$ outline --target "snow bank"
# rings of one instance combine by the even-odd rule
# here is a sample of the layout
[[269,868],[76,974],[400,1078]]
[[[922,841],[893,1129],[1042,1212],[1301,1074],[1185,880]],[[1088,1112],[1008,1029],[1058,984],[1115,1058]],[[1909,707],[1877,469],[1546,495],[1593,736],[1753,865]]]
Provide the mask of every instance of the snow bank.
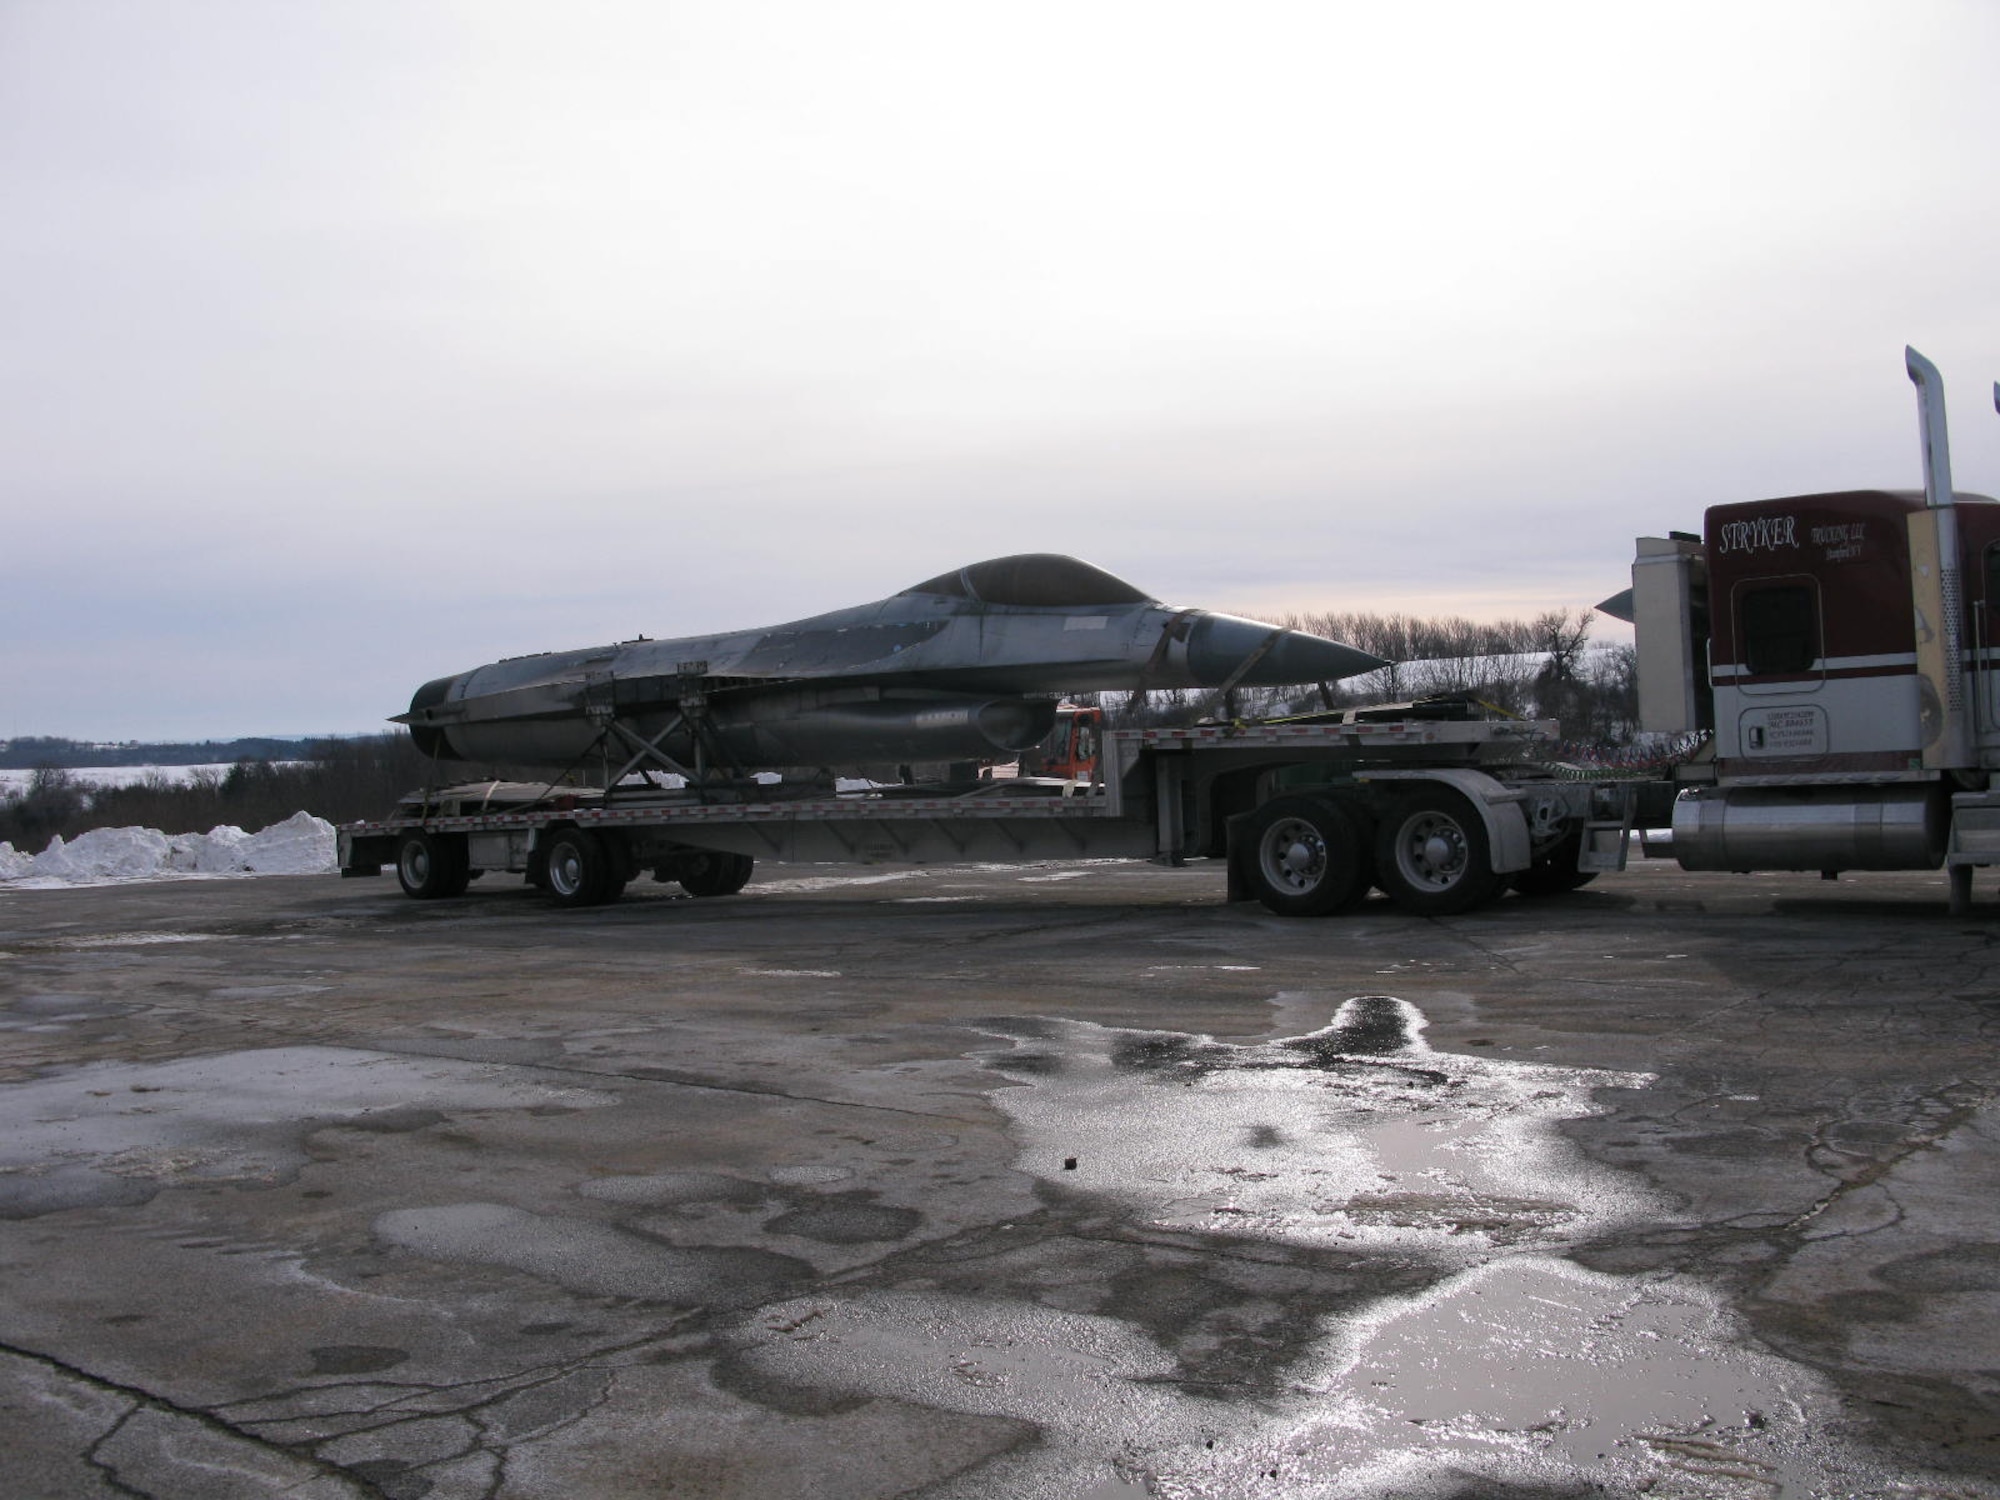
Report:
[[165,835],[154,829],[128,828],[93,829],[68,842],[58,838],[39,856],[29,856],[0,841],[0,882],[30,889],[127,881],[271,874],[326,874],[336,870],[335,830],[329,822],[302,811],[253,835],[228,824],[204,834]]

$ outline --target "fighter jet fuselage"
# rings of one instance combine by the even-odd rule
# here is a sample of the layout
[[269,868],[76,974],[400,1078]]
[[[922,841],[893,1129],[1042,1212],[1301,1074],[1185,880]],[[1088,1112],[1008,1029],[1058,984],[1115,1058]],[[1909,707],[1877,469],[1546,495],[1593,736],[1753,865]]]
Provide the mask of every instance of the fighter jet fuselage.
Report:
[[661,762],[723,764],[737,769],[890,761],[983,759],[1012,755],[1040,741],[1053,726],[1057,695],[1067,692],[1328,682],[1378,667],[1379,659],[1331,640],[1231,616],[1167,606],[1092,565],[1054,554],[1029,554],[970,565],[879,601],[762,629],[666,640],[646,640],[506,660],[425,684],[400,719],[431,756],[492,764],[569,765],[604,743],[647,746]]

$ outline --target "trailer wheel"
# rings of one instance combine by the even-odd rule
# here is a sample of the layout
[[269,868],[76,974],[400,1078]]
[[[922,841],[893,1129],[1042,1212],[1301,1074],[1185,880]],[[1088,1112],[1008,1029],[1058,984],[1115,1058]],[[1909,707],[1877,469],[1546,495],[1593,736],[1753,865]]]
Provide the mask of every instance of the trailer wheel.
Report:
[[548,843],[546,859],[546,889],[557,905],[567,907],[594,906],[615,899],[626,883],[613,868],[611,853],[598,836],[586,830],[570,828],[556,833]]
[[1421,915],[1448,915],[1467,911],[1491,899],[1503,888],[1503,878],[1492,869],[1488,837],[1482,819],[1463,795],[1443,788],[1430,788],[1411,796],[1385,815],[1378,829],[1377,859],[1379,884],[1398,904]]
[[414,830],[402,836],[397,849],[397,875],[402,890],[410,897],[424,900],[454,897],[465,893],[470,877],[468,854],[463,838]]
[[1261,903],[1278,915],[1304,917],[1330,914],[1353,904],[1367,891],[1371,874],[1363,836],[1350,813],[1336,803],[1312,797],[1286,796],[1267,803],[1251,819],[1249,836],[1239,851],[1244,873]]
[[1580,829],[1537,858],[1528,869],[1518,872],[1511,877],[1512,887],[1523,896],[1537,898],[1566,894],[1594,880],[1598,872],[1577,869],[1577,860],[1583,846]]
[[691,856],[676,878],[689,895],[699,898],[731,895],[741,891],[748,882],[754,869],[754,859],[747,855],[713,851],[702,851]]

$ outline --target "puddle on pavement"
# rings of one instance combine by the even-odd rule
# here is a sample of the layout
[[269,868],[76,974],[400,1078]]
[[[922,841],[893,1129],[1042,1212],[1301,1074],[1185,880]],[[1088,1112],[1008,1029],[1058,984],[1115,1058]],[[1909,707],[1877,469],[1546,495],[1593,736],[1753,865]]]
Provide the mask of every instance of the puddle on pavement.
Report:
[[393,1122],[420,1104],[438,1110],[582,1108],[611,1104],[616,1096],[600,1090],[550,1086],[505,1068],[441,1059],[422,1060],[362,1049],[306,1046],[246,1050],[152,1064],[100,1063],[0,1088],[0,1218],[23,1218],[70,1208],[132,1204],[163,1188],[198,1180],[270,1185],[286,1179],[306,1162],[304,1139],[309,1130]]
[[194,943],[223,940],[224,935],[210,933],[133,931],[83,935],[48,939],[42,946],[54,948],[76,949]]
[[1181,1384],[1174,1356],[1132,1322],[942,1292],[806,1299],[766,1309],[734,1357],[771,1380],[1033,1422],[1043,1435],[1036,1452],[969,1472],[937,1494],[1028,1493],[1228,1497],[1272,1494],[1342,1500],[1475,1494],[1482,1486],[1679,1500],[1910,1492],[1901,1476],[1827,1436],[1842,1420],[1837,1398],[1816,1373],[1762,1350],[1709,1288],[1688,1277],[1602,1275],[1561,1258],[1571,1244],[1637,1218],[1670,1219],[1672,1210],[1637,1179],[1590,1161],[1559,1135],[1559,1121],[1597,1113],[1596,1090],[1646,1087],[1648,1076],[1434,1052],[1423,1040],[1423,1014],[1399,999],[1372,995],[1345,1002],[1326,1029],[1249,1046],[1179,1033],[1127,1031],[1049,1017],[981,1023],[1007,1042],[979,1055],[1010,1081],[991,1095],[1020,1139],[1019,1166],[1056,1188],[1119,1204],[1142,1225],[1346,1252],[1363,1280],[1370,1256],[1437,1267],[1429,1288],[1328,1317],[1253,1401],[1234,1388]]
[[386,1242],[432,1260],[499,1267],[529,1274],[587,1295],[640,1298],[680,1306],[751,1306],[811,1278],[813,1268],[803,1260],[751,1247],[678,1246],[617,1226],[571,1216],[540,1214],[503,1204],[475,1202],[389,1211],[376,1218],[373,1232]]
[[759,880],[744,890],[745,895],[806,894],[927,878],[927,872],[921,869],[909,869],[861,876],[849,875],[811,876],[764,881]]
[[1075,1491],[1075,1500],[1145,1500],[1150,1493],[1143,1483],[1137,1482],[1114,1471]]
[[1024,1312],[1018,1305],[943,1294],[879,1292],[846,1299],[809,1297],[764,1308],[752,1328],[744,1362],[765,1376],[821,1387],[829,1386],[976,1415],[1006,1416],[1031,1421],[1056,1441],[1112,1432],[1128,1437],[1170,1438],[1177,1430],[1174,1414],[1183,1398],[1159,1381],[1174,1370],[1174,1358],[1120,1319],[1039,1308]]
[[810,1186],[830,1184],[850,1180],[855,1174],[853,1169],[835,1165],[799,1164],[774,1166],[768,1169],[767,1175],[773,1183],[791,1186]]
[[131,1015],[142,1007],[135,1004],[109,1001],[97,996],[64,992],[39,992],[18,996],[0,1009],[0,1031],[61,1032],[79,1024]]
[[1007,1048],[985,1053],[987,1063],[1025,1085],[994,1093],[1024,1144],[1017,1164],[1060,1185],[1116,1198],[1147,1223],[1169,1228],[1257,1235],[1291,1243],[1421,1251],[1448,1264],[1471,1264],[1504,1247],[1563,1242],[1665,1206],[1633,1178],[1591,1162],[1556,1133],[1557,1121],[1597,1113],[1591,1095],[1603,1087],[1645,1087],[1649,1076],[1436,1053],[1423,1042],[1423,1015],[1400,999],[1366,996],[1344,1003],[1331,1026],[1301,1037],[1243,1046],[1180,1033],[1126,1031],[1073,1021],[1037,1021]]
[[336,986],[324,984],[298,983],[223,987],[210,990],[209,994],[216,999],[228,1001],[243,1000],[273,1000],[295,998],[332,991]]
[[1391,1300],[1330,1337],[1324,1368],[1303,1376],[1323,1409],[1289,1428],[1279,1423],[1240,1453],[1185,1453],[1182,1486],[1162,1493],[1208,1493],[1199,1477],[1278,1468],[1297,1494],[1373,1496],[1390,1484],[1448,1466],[1520,1485],[1564,1486],[1585,1478],[1618,1491],[1658,1496],[1799,1495],[1875,1492],[1882,1478],[1817,1437],[1837,1408],[1819,1376],[1743,1341],[1731,1316],[1707,1290],[1688,1279],[1605,1276],[1541,1254],[1498,1258],[1416,1298]]

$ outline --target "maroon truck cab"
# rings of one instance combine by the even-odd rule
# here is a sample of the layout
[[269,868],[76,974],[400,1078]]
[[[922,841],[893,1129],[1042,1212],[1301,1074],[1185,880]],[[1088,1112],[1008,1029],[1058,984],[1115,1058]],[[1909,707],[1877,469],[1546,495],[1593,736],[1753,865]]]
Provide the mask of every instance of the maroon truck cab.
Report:
[[[1936,605],[1925,609],[1928,574],[1937,568],[1936,518],[1920,492],[1870,490],[1796,497],[1714,507],[1707,514],[1703,541],[1710,632],[1708,678],[1713,689],[1717,771],[1721,777],[1917,777],[1940,769],[1925,751],[1938,740],[1949,691],[1922,670],[1919,647],[1937,635]],[[1962,691],[1976,728],[1995,718],[1977,690],[1990,675],[1990,607],[2000,543],[2000,505],[1983,496],[1959,495],[1957,506]]]

